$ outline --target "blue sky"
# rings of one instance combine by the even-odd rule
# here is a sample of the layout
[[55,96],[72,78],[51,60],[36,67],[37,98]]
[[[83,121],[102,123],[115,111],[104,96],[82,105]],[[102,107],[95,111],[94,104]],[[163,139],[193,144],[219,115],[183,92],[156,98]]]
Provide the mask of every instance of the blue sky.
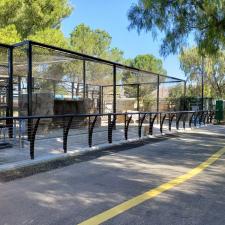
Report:
[[106,30],[112,37],[112,47],[117,47],[123,51],[126,58],[133,58],[139,54],[145,54],[150,53],[157,57],[162,59],[164,68],[166,69],[169,75],[176,77],[183,78],[184,76],[183,72],[180,70],[180,66],[179,62],[178,55],[171,55],[164,59],[159,54],[160,45],[162,36],[158,36],[157,40],[153,40],[151,33],[142,32],[139,36],[135,30],[128,31],[129,20],[128,22],[127,16],[128,10],[132,4],[136,2],[136,0],[115,0],[111,1],[101,0],[71,0],[72,5],[74,6],[74,10],[71,16],[62,21],[62,30],[66,36],[70,36],[69,35],[75,26],[81,23],[84,23],[95,29],[98,28]]

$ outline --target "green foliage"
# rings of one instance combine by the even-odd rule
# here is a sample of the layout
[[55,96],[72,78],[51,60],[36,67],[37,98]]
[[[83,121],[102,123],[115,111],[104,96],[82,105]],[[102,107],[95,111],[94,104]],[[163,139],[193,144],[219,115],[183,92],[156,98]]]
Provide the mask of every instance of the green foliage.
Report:
[[193,96],[200,96],[201,90],[201,81],[202,73],[204,76],[204,93],[205,97],[221,98],[225,98],[225,52],[220,52],[215,56],[205,56],[204,59],[199,55],[197,47],[185,50],[180,57],[181,68],[184,72],[187,78],[188,84],[188,95]]
[[146,112],[149,111],[156,111],[157,100],[156,97],[150,94],[148,94],[146,93],[143,97],[142,99],[143,103],[142,102],[143,107],[142,111]]
[[110,60],[114,62],[124,63],[122,62],[124,62],[123,53],[124,55],[123,51],[122,51],[118,48],[111,48],[106,57],[106,59]]
[[16,29],[15,25],[9,25],[3,28],[0,28],[0,39],[1,43],[12,44],[16,43],[21,41],[21,38]]
[[169,88],[168,98],[167,96],[166,101],[168,105],[168,108],[174,110],[174,111],[179,110],[184,110],[184,108],[181,108],[181,104],[182,106],[184,105],[183,102],[185,97],[184,94],[184,86],[183,82],[181,83],[179,83],[173,87]]
[[[153,55],[147,54],[143,55],[139,55],[137,56],[133,59],[128,59],[126,62],[127,65],[140,69],[153,72],[153,73],[162,74],[166,75],[166,71],[163,67],[162,62],[161,60],[156,58]],[[123,74],[122,78],[123,82],[128,83],[135,83],[139,81],[140,82],[155,82],[157,81],[157,77],[154,75],[150,76],[150,75],[139,74],[139,76],[137,76],[133,73],[128,71],[125,71]]]
[[[100,29],[93,29],[84,24],[76,26],[67,40],[60,29],[61,21],[72,13],[72,8],[68,0],[1,0],[0,3],[0,43],[12,44],[24,40],[31,40],[64,48],[68,48],[79,52],[117,62],[124,63],[123,53],[120,49],[111,47],[111,43],[112,39],[109,33]],[[82,61],[71,58],[65,62],[52,62],[41,68],[34,70],[34,76],[44,78],[41,80],[36,79],[36,84],[44,89],[48,88],[52,90],[52,84],[49,82],[44,86],[45,79],[63,80],[70,81],[77,83],[82,83],[83,77],[83,65]],[[101,65],[98,63],[86,62],[86,82],[94,84],[112,84],[112,67],[107,65]],[[128,65],[156,73],[167,74],[162,66],[162,62],[151,55],[140,55],[127,61]],[[150,76],[135,75],[122,71],[117,70],[117,82],[143,82],[149,82],[155,79]],[[34,47],[33,50],[34,61],[39,62],[47,62],[49,58],[54,59],[54,53],[50,50],[42,48]],[[22,51],[15,50],[14,56],[24,60],[26,56]],[[140,90],[141,95],[147,98],[144,94],[148,90],[152,90],[156,87],[145,87]]]
[[[71,34],[70,40],[71,48],[75,51],[94,56],[106,59],[117,62],[123,62],[123,52],[117,48],[111,48],[111,37],[106,31],[98,29],[92,29],[88,26],[84,24],[81,24],[76,27]],[[92,63],[88,62],[86,67],[87,71],[87,82],[94,84],[107,84],[112,83],[112,67],[96,63]],[[82,71],[82,65],[79,66],[77,62],[73,62],[67,67],[74,69],[69,71],[74,71],[74,73],[69,73],[73,76],[78,75],[79,79],[82,79],[82,73],[77,71]]]
[[111,37],[106,31],[98,29],[94,30],[93,30],[88,26],[84,24],[81,24],[76,27],[75,28],[71,34],[71,45],[74,50],[82,53],[100,57],[101,56],[105,56],[105,53],[109,50],[111,42]]
[[[136,82],[143,83],[150,83],[148,84],[144,84],[140,85],[139,93],[140,97],[140,101],[143,102],[144,111],[145,110],[150,109],[155,103],[155,92],[157,88],[157,76],[153,75],[152,76],[148,74],[138,74],[138,76],[132,72],[128,71],[124,71],[122,75],[122,82],[125,84],[138,83]],[[166,70],[163,67],[162,62],[161,60],[154,57],[153,55],[146,54],[144,55],[139,55],[132,59],[127,60],[126,63],[127,65],[140,69],[148,71],[151,71],[158,74],[166,74]],[[137,87],[138,86],[135,85],[131,86],[126,86],[124,87],[125,93],[126,96],[131,97],[136,97],[137,95]]]
[[201,54],[214,54],[225,47],[225,37],[224,33],[225,29],[225,0],[211,1],[213,0],[203,0],[199,1],[195,0],[175,0],[171,1],[159,0],[139,0],[138,3],[132,5],[129,11],[128,16],[130,23],[130,29],[136,28],[138,32],[143,30],[152,32],[154,38],[156,37],[158,32],[159,31],[165,34],[161,48],[161,54],[166,55],[171,53],[175,53],[183,48],[187,43],[188,38],[190,34],[194,34],[195,40],[200,50]]
[[22,38],[22,39],[26,39],[29,35],[34,35],[36,32],[44,30],[47,28],[53,28],[57,29],[60,28],[61,20],[66,17],[69,16],[72,11],[71,5],[69,5],[68,0],[37,0],[33,1],[27,0],[1,0],[0,5],[0,29],[12,24],[15,25],[16,29],[18,33]]
[[29,37],[27,39],[51,45],[54,43],[54,45],[63,48],[69,48],[69,41],[67,40],[62,32],[63,31],[61,31],[57,29],[48,28],[46,29],[41,31],[37,31],[34,35],[27,36]]
[[132,60],[130,60],[130,66],[144,70],[149,71],[160,74],[166,75],[166,71],[163,67],[162,60],[158,59],[154,56],[150,54],[146,54],[144,55],[138,55]]
[[171,88],[170,87],[169,94],[169,99],[176,99],[181,97],[182,95],[183,97],[184,91],[184,87],[183,83],[181,84],[179,84]]

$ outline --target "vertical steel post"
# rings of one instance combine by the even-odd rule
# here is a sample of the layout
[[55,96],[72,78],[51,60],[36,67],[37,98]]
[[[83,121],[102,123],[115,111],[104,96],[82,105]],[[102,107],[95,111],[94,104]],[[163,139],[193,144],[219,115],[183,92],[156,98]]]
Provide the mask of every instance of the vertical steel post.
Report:
[[[157,114],[159,111],[159,92],[160,82],[160,78],[158,74],[157,77]],[[157,115],[157,124],[159,122],[158,113]]]
[[201,97],[201,110],[205,109],[204,108],[204,59],[202,55],[202,82],[201,80],[202,84],[201,82],[202,89],[201,87],[202,90]]
[[[9,75],[8,82],[7,100],[7,109],[6,116],[12,117],[13,115],[13,49],[12,47],[8,49],[8,77]],[[5,121],[9,124],[6,125],[9,125],[8,134],[9,132],[9,137],[12,138],[13,136],[13,120],[9,120]]]
[[72,86],[71,88],[72,90],[71,89],[72,93],[72,100],[74,97],[74,82],[72,82]]
[[18,102],[20,100],[21,96],[21,77],[18,77]]
[[137,111],[141,110],[140,109],[140,84],[137,84]]
[[102,99],[101,101],[102,93],[101,94],[102,89],[100,85],[99,88],[99,92],[98,103],[99,113],[101,113],[102,105],[101,107]]
[[[33,85],[32,72],[32,46],[31,42],[28,42],[27,55],[27,62],[28,68],[27,66],[28,71],[27,78],[27,112],[28,116],[32,116],[32,89]],[[30,131],[32,131],[32,120],[28,118],[28,138],[30,141],[31,133]]]
[[55,100],[56,90],[56,81],[54,79],[53,84],[53,92],[54,98]]
[[187,83],[188,82],[184,81],[184,91],[183,104],[183,110],[185,110],[183,111],[188,110],[186,104],[187,104],[186,99]]
[[104,113],[104,88],[103,90],[104,86],[101,86],[101,113]]
[[114,63],[113,68],[113,113],[116,113],[116,66]]
[[86,96],[86,62],[87,61],[83,60],[83,96],[84,100]]

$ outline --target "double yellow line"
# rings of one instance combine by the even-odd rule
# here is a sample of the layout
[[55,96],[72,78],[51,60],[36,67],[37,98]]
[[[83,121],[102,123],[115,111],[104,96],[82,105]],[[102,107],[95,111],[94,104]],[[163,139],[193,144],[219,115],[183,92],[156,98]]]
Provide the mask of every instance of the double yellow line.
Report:
[[215,153],[209,158],[204,162],[199,165],[185,174],[178,177],[153,189],[149,190],[146,192],[133,198],[122,203],[116,206],[97,215],[86,220],[79,224],[80,225],[95,225],[100,224],[126,211],[146,201],[151,199],[172,188],[183,183],[188,180],[202,172],[204,170],[212,164],[222,156],[225,152],[225,147]]

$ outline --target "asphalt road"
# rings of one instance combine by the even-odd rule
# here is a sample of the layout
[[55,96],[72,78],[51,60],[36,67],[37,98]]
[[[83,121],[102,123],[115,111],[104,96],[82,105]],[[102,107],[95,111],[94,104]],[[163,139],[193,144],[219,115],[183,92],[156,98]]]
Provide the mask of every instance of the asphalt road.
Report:
[[[78,224],[121,203],[141,194],[186,173],[208,159],[211,155],[225,146],[225,127],[211,126],[201,129],[196,129],[192,131],[164,141],[151,143],[148,142],[127,150],[125,145],[123,151],[113,151],[103,155],[99,154],[97,158],[90,159],[69,166],[5,183],[0,183],[0,225],[73,225]],[[161,225],[225,225],[225,155],[222,155],[218,160],[199,174],[177,186],[120,214],[104,222],[103,224],[128,225],[132,224]]]

